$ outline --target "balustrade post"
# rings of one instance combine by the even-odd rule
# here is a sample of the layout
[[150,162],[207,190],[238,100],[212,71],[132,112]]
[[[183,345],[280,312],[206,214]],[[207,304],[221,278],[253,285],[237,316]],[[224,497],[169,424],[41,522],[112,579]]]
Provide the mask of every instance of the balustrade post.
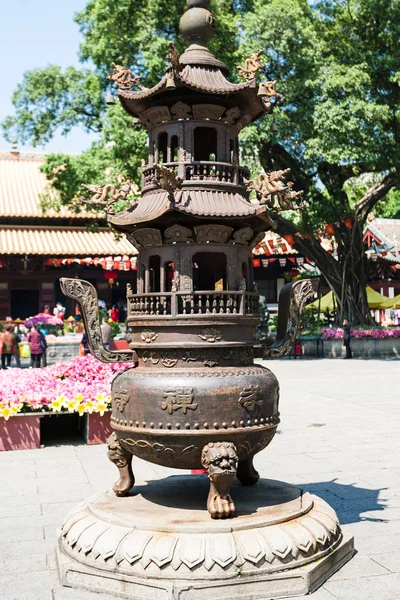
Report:
[[171,298],[171,314],[174,318],[175,317],[178,315],[178,296],[176,293],[172,293]]
[[240,301],[239,314],[241,315],[245,315],[245,292],[242,291],[240,294]]
[[238,312],[238,303],[237,298],[238,298],[236,294],[234,294],[233,297],[232,301],[233,307],[233,314],[237,314]]
[[232,295],[230,294],[228,294],[226,298],[226,314],[230,314],[231,313],[232,301]]
[[178,178],[179,176],[182,180],[186,180],[187,179],[186,174],[186,168],[184,163],[182,162],[181,161],[178,165]]

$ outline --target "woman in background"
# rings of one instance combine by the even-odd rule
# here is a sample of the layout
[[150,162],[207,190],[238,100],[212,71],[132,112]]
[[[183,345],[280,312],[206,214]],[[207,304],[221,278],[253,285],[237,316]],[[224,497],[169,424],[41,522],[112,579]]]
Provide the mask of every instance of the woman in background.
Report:
[[32,328],[27,337],[30,349],[31,357],[31,362],[30,366],[34,368],[40,368],[41,364],[41,357],[47,347],[47,344],[45,338],[41,332],[40,333],[39,325]]
[[16,353],[17,347],[16,337],[13,332],[13,325],[8,325],[4,327],[4,331],[0,333],[0,342],[1,364],[1,368],[5,369],[11,366],[11,360],[12,356]]

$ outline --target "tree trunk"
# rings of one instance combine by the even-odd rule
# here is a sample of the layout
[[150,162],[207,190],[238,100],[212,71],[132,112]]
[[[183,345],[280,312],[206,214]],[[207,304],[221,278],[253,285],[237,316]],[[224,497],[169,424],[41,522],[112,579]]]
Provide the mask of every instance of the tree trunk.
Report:
[[[317,236],[303,236],[299,234],[297,226],[279,216],[277,230],[281,235],[290,234],[295,238],[297,248],[315,264],[327,281],[336,298],[338,307],[337,320],[340,325],[345,317],[354,325],[374,324],[368,305],[366,291],[368,268],[365,252],[362,241],[363,224],[372,208],[394,187],[400,186],[400,169],[386,174],[366,191],[363,197],[352,207],[343,186],[350,177],[354,176],[353,165],[330,164],[322,161],[318,166],[318,176],[326,188],[330,196],[338,204],[336,217],[333,221],[341,223],[335,230],[335,237],[337,244],[337,259],[323,249]],[[260,147],[260,159],[265,169],[269,170],[291,168],[297,185],[304,190],[306,196],[312,187],[314,175],[307,173],[295,157],[279,144],[267,142]],[[348,229],[344,224],[344,220],[353,212],[353,229]],[[313,187],[314,198],[321,193]],[[358,164],[359,168],[365,171],[365,166]],[[319,200],[323,202],[327,200],[321,196]]]
[[292,224],[279,216],[277,229],[281,235],[290,233],[296,241],[296,248],[307,256],[316,266],[324,276],[336,299],[338,308],[337,315],[337,324],[341,324],[346,317],[354,325],[372,324],[374,322],[369,310],[366,293],[367,275],[367,265],[364,248],[362,242],[362,227],[358,222],[354,222],[353,229],[348,229],[343,225],[336,233],[336,240],[338,244],[338,260],[329,253],[323,249],[318,239],[304,238],[297,235],[298,231]]

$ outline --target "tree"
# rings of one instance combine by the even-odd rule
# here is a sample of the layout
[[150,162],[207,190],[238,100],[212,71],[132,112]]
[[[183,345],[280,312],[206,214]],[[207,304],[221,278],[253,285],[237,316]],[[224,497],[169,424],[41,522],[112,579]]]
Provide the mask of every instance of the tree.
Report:
[[[367,322],[370,318],[365,291],[367,272],[362,236],[365,219],[373,208],[393,215],[399,210],[400,160],[399,128],[400,70],[400,2],[396,0],[325,0],[309,3],[305,0],[221,0],[211,4],[218,23],[218,33],[210,48],[231,68],[232,78],[236,73],[235,66],[250,54],[262,48],[266,56],[265,78],[278,80],[279,91],[284,94],[285,102],[272,116],[279,129],[278,135],[271,130],[272,117],[263,119],[242,131],[242,160],[255,170],[260,166],[268,170],[290,167],[298,189],[304,189],[308,205],[299,219],[290,214],[279,218],[278,232],[293,235],[298,249],[306,253],[320,269],[338,299],[341,318],[345,315],[355,323]],[[186,4],[183,0],[173,3],[166,0],[120,0],[90,0],[84,10],[75,16],[84,38],[79,58],[93,63],[94,69],[67,69],[64,74],[56,66],[28,73],[14,95],[15,115],[2,123],[6,137],[36,144],[46,142],[58,127],[66,134],[73,125],[101,129],[99,141],[80,157],[49,156],[44,169],[60,194],[61,202],[68,203],[78,191],[80,182],[100,182],[118,175],[137,178],[139,161],[144,155],[144,133],[118,107],[106,108],[104,98],[109,88],[107,77],[112,62],[127,65],[144,78],[145,85],[155,84],[164,69],[168,40],[173,41],[182,50],[178,34],[178,23]],[[333,224],[336,257],[322,248],[314,232],[327,224]],[[387,196],[391,201],[381,206]]]

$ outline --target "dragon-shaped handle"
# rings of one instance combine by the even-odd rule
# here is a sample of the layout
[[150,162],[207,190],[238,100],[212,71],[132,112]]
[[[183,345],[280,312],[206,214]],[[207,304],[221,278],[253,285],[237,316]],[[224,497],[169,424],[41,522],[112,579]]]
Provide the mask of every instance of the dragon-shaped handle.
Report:
[[60,278],[61,289],[66,296],[76,301],[80,306],[84,322],[89,347],[93,355],[100,361],[109,363],[126,362],[135,362],[136,358],[136,354],[133,350],[115,351],[110,351],[106,349],[103,343],[100,324],[98,305],[98,298],[96,290],[93,285],[84,280],[68,278]]
[[269,347],[265,349],[264,354],[265,357],[279,358],[287,354],[293,345],[300,321],[300,317],[303,307],[314,299],[317,292],[319,280],[315,278],[302,280],[287,284],[281,289],[279,297],[279,305],[277,331],[277,341]]

